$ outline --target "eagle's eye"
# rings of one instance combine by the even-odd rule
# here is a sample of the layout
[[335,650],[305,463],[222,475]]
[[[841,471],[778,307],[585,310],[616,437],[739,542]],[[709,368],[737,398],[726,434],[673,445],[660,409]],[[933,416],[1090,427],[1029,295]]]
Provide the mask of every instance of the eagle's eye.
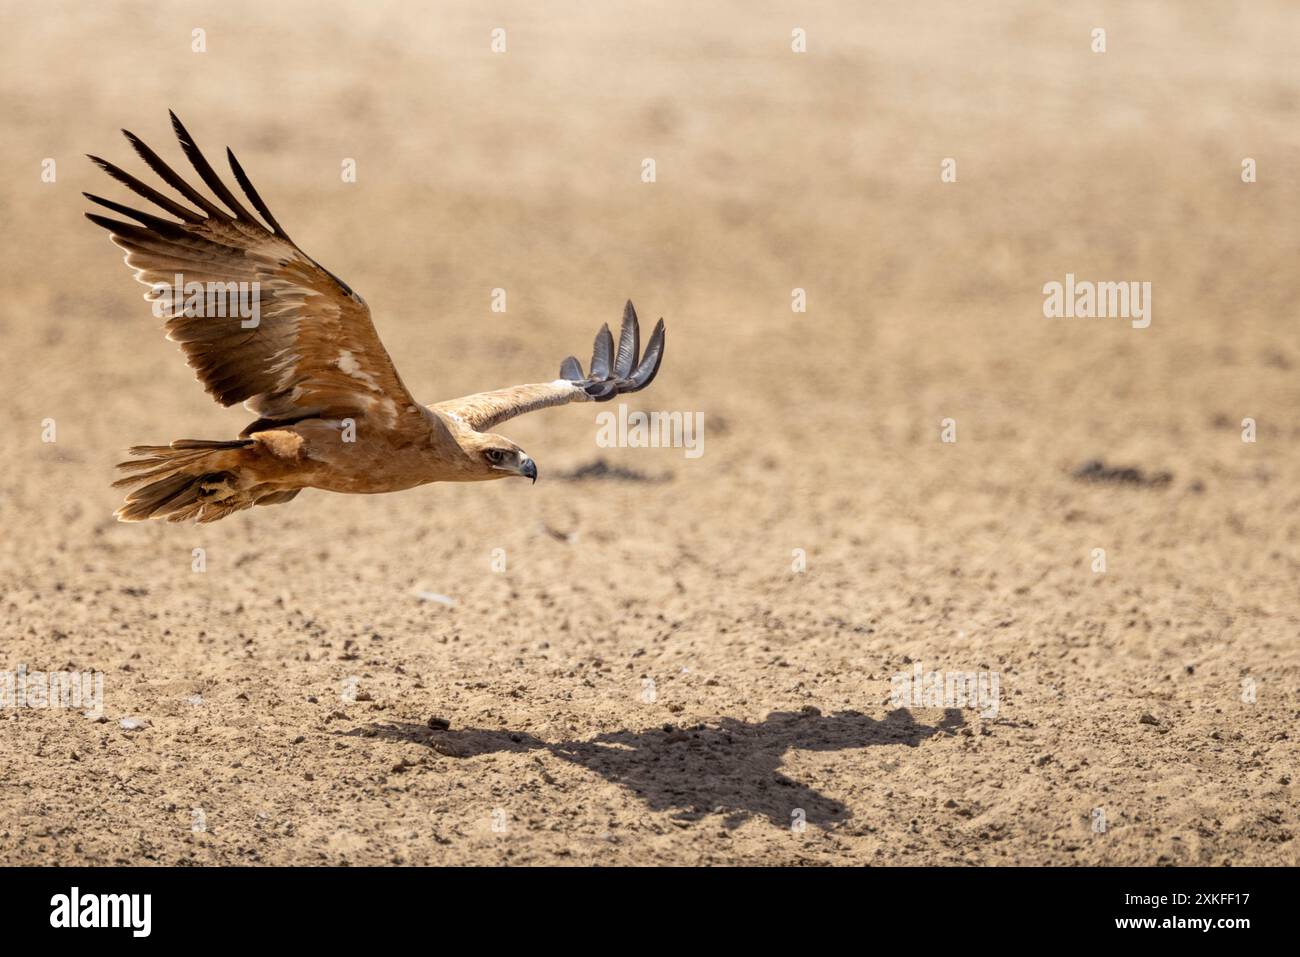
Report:
[[494,448],[490,448],[485,451],[485,455],[490,464],[494,465],[499,464],[504,460],[505,454],[504,450]]

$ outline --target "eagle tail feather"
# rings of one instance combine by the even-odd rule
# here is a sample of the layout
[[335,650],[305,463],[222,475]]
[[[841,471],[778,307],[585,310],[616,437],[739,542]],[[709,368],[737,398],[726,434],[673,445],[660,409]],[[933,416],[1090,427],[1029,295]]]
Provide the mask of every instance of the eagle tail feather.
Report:
[[218,441],[182,439],[165,446],[134,446],[129,452],[136,457],[117,466],[128,475],[113,483],[115,487],[133,487],[115,514],[119,521],[130,522],[160,519],[176,522],[191,520],[206,524],[256,504],[276,504],[289,501],[300,491],[256,483],[245,471],[255,453],[253,439]]

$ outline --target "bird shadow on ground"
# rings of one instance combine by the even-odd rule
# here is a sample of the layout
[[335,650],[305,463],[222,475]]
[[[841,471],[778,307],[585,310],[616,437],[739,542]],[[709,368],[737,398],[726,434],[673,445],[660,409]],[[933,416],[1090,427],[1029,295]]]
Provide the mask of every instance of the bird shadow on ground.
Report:
[[851,710],[827,716],[816,712],[773,712],[757,723],[729,718],[687,729],[665,726],[639,731],[607,732],[586,740],[549,743],[527,733],[473,729],[441,731],[410,723],[377,723],[348,734],[421,743],[444,755],[466,758],[495,753],[543,751],[587,769],[631,790],[652,810],[671,812],[677,820],[694,821],[721,812],[725,826],[732,829],[752,817],[764,816],[777,826],[787,827],[800,808],[807,823],[825,828],[853,816],[843,803],[780,773],[783,758],[788,751],[843,751],[881,745],[916,746],[931,736],[953,734],[965,724],[960,711],[948,708],[935,726],[919,724],[907,709],[897,709],[878,720]]

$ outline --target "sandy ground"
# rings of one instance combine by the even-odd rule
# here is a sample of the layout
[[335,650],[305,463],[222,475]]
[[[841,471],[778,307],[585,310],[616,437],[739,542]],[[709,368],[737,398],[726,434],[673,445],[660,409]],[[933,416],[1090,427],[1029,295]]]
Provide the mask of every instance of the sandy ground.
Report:
[[[0,430],[0,669],[103,671],[104,722],[70,709],[0,708],[0,863],[1297,864],[1296,716],[1300,713],[1300,351],[1296,335],[1300,130],[1300,10],[1290,3],[953,3],[740,5],[707,13],[684,1],[615,11],[585,3],[404,4],[193,4],[169,16],[144,3],[5,5],[0,374],[8,426]],[[552,376],[628,298],[670,330],[664,371],[631,408],[704,413],[705,450],[598,448],[592,407],[547,410],[501,428],[537,459],[542,479],[354,498],[315,492],[204,528],[114,523],[113,465],[128,444],[235,435],[250,417],[206,398],[102,233],[82,219],[82,189],[128,198],[80,157],[89,151],[142,171],[116,129],[130,127],[173,161],[165,110],[175,108],[214,159],[230,144],[289,233],[366,297],[405,381],[426,401]],[[1044,319],[1042,287],[1065,278],[1152,282],[1152,321]],[[997,714],[937,701],[893,709],[890,678],[920,668],[998,676]],[[1140,470],[1139,481],[1074,477],[1091,460]],[[1092,27],[1107,28],[1108,52],[1090,51]],[[807,30],[808,53],[791,53],[792,28]],[[206,29],[207,53],[191,52],[191,28]],[[507,289],[507,313],[489,311],[495,287]],[[943,158],[957,160],[957,182],[939,181]],[[1244,157],[1258,162],[1258,183],[1241,182]],[[496,26],[506,27],[507,53],[488,48]],[[573,478],[597,462],[615,473]]]

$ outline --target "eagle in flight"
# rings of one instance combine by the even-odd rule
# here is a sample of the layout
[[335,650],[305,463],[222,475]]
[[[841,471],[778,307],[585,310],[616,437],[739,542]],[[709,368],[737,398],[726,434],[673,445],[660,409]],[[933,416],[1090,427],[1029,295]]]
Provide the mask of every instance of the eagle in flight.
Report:
[[[216,174],[174,112],[171,123],[188,160],[225,209],[197,190],[130,131],[122,131],[140,158],[190,205],[180,203],[107,161],[88,156],[99,168],[178,222],[85,192],[87,199],[135,222],[86,213],[91,221],[107,229],[139,281],[151,287],[145,295],[209,393],[224,407],[241,401],[257,418],[233,441],[181,439],[164,446],[132,446],[133,459],[117,466],[128,474],[113,485],[132,488],[116,515],[119,520],[214,521],[251,506],[286,503],[307,487],[349,493],[390,492],[439,481],[465,482],[520,476],[536,481],[537,465],[516,443],[490,430],[517,415],[573,401],[603,401],[647,387],[656,376],[664,354],[664,324],[658,321],[641,356],[637,316],[629,300],[616,346],[607,324],[597,334],[588,374],[573,355],[563,360],[558,380],[484,392],[425,406],[409,394],[382,343],[363,298],[301,250],[275,219],[229,148],[229,167],[260,222]],[[242,296],[245,309],[214,307],[214,289]]]

